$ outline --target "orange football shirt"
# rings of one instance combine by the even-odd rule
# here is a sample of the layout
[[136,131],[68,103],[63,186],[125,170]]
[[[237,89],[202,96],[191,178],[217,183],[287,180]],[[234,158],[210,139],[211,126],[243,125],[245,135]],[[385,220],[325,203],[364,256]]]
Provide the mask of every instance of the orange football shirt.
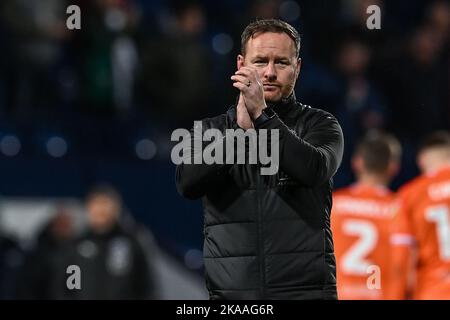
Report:
[[[412,270],[404,259],[403,266],[397,265],[397,273],[413,273],[414,277],[411,287],[411,299],[450,299],[450,165],[429,175],[423,175],[413,180],[400,190],[399,195],[401,205],[393,225],[392,243],[396,248],[392,252],[394,261],[396,254],[400,254],[401,246],[407,246],[415,252]],[[397,294],[397,299],[403,296]]]
[[375,187],[359,184],[355,184],[349,187],[337,190],[333,194],[333,203],[331,221],[337,267],[337,283],[339,299],[348,300],[385,299],[384,288],[388,281],[389,271],[390,226],[395,211],[396,203],[395,194],[385,187],[379,186]]

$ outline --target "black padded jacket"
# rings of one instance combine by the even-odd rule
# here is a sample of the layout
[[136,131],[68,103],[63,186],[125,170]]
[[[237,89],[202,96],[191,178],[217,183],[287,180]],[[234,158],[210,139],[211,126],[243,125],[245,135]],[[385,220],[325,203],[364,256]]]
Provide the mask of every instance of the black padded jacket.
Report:
[[[325,111],[304,105],[296,101],[295,95],[272,106],[275,116],[255,129],[279,129],[279,171],[273,175],[261,175],[260,164],[178,164],[176,171],[177,192],[190,199],[202,198],[204,210],[204,256],[206,283],[211,299],[337,299],[335,261],[330,223],[332,179],[340,164],[343,153],[343,133],[335,117]],[[227,140],[225,129],[238,129],[236,122],[236,106],[231,106],[226,114],[202,120],[202,130],[213,128],[219,129]],[[196,151],[192,148],[186,153],[193,157]],[[205,147],[208,142],[202,142]]]

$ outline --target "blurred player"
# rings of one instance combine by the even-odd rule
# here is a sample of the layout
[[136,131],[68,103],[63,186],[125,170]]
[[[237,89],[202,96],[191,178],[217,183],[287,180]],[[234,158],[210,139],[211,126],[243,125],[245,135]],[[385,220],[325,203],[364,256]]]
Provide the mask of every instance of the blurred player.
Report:
[[362,299],[384,299],[384,290],[388,273],[389,239],[389,225],[394,213],[395,195],[387,187],[391,180],[398,172],[401,150],[399,142],[391,135],[373,132],[369,134],[358,144],[352,159],[352,167],[357,179],[356,183],[348,187],[337,190],[333,195],[332,228],[337,266],[338,297],[345,300]]
[[395,220],[392,242],[394,246],[392,260],[393,266],[392,273],[396,280],[389,290],[390,297],[397,299],[450,299],[450,134],[446,132],[436,132],[425,139],[419,150],[417,159],[422,175],[416,178],[403,187],[399,193],[401,206]]
[[74,299],[100,299],[105,300],[128,299],[147,299],[151,297],[153,288],[152,276],[144,249],[139,241],[136,231],[123,224],[120,217],[123,213],[123,206],[120,194],[112,187],[108,185],[97,185],[87,195],[86,204],[88,223],[88,230],[76,240],[72,264],[79,266],[82,271],[81,278],[81,290],[74,290]]

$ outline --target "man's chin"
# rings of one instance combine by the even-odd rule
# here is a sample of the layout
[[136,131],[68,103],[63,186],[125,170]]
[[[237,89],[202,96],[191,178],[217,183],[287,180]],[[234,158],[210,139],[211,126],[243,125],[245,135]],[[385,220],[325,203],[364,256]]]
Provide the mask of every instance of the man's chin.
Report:
[[266,102],[271,103],[275,103],[280,101],[282,97],[281,94],[277,93],[276,94],[268,93],[266,92],[264,96]]

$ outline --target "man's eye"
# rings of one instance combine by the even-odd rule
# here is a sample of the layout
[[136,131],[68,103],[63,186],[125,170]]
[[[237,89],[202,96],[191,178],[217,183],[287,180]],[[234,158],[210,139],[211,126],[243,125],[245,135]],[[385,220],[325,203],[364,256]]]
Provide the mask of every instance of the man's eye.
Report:
[[287,65],[290,63],[286,61],[280,61],[276,63],[283,65]]

